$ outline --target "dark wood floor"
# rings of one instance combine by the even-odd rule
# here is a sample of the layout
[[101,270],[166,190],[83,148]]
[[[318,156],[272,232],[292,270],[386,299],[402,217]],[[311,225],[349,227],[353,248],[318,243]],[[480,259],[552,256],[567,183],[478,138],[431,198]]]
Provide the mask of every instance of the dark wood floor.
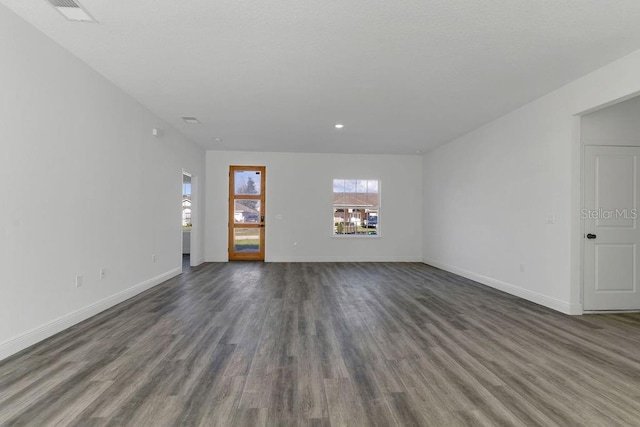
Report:
[[409,263],[353,263],[299,264],[227,263],[205,264],[0,363],[0,425],[130,425],[134,426],[353,425],[518,425],[523,426],[640,425],[640,315],[630,314],[568,317],[426,265]]

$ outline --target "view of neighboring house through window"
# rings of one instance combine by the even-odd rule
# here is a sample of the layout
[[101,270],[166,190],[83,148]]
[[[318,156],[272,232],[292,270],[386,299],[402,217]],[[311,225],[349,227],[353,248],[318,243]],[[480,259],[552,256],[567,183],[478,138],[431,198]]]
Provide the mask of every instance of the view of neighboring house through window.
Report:
[[191,215],[191,196],[192,192],[191,187],[191,176],[184,174],[183,177],[183,186],[182,209],[182,225],[184,230],[190,230],[192,226]]
[[353,235],[374,236],[379,234],[379,207],[380,203],[379,180],[341,179],[333,179],[333,229],[334,235]]
[[[260,206],[260,200],[252,199],[236,199],[235,204],[234,221],[237,223],[255,223],[259,222]],[[259,175],[258,176],[255,171],[237,171],[235,178],[236,183],[235,194],[238,195],[259,195],[261,190]],[[257,175],[257,179],[253,178]]]

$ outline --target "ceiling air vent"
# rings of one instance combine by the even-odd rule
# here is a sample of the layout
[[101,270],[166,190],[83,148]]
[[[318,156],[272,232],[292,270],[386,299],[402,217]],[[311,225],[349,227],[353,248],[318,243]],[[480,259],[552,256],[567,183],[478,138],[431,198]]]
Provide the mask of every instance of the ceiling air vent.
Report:
[[78,3],[74,0],[48,0],[49,3],[64,16],[69,20],[73,21],[86,22],[96,22],[96,20]]

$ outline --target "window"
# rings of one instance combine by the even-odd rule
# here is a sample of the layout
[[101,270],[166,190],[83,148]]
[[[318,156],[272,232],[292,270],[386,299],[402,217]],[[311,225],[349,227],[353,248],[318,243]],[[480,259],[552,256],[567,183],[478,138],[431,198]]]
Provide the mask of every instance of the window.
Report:
[[333,179],[333,231],[334,235],[365,236],[375,236],[379,234],[380,227],[379,222],[379,207],[380,203],[379,190],[379,180],[346,179]]

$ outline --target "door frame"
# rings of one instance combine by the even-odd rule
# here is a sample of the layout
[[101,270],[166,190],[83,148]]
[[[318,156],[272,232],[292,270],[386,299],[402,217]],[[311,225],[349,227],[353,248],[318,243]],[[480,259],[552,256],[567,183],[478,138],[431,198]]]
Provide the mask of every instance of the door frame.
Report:
[[[229,165],[228,216],[228,261],[240,261],[244,260],[251,261],[265,261],[266,225],[266,166]],[[261,176],[261,189],[259,195],[238,195],[242,199],[251,199],[260,201],[259,221],[255,224],[251,223],[241,223],[241,228],[259,229],[259,252],[235,253],[232,249],[234,245],[235,213],[235,179],[232,173],[244,170],[259,171]]]
[[[586,222],[580,218],[580,213],[584,206],[584,187],[585,145],[606,145],[612,141],[605,140],[587,140],[582,133],[582,117],[589,114],[620,103],[640,95],[640,89],[622,94],[615,92],[609,93],[597,99],[586,99],[571,108],[570,117],[570,157],[572,161],[570,203],[570,267],[569,306],[564,313],[572,315],[581,315],[592,311],[584,310],[584,256]],[[617,141],[615,145],[626,145],[624,141]]]
[[[204,262],[200,248],[200,229],[199,224],[200,220],[199,211],[199,178],[183,167],[181,175],[181,183],[183,183],[184,175],[188,175],[191,179],[191,221],[192,225],[190,237],[190,266],[197,266]],[[181,212],[180,214],[182,219],[182,184],[180,200]],[[180,231],[181,233],[181,254],[182,252],[182,244],[183,240],[182,234],[183,230],[181,225]]]

